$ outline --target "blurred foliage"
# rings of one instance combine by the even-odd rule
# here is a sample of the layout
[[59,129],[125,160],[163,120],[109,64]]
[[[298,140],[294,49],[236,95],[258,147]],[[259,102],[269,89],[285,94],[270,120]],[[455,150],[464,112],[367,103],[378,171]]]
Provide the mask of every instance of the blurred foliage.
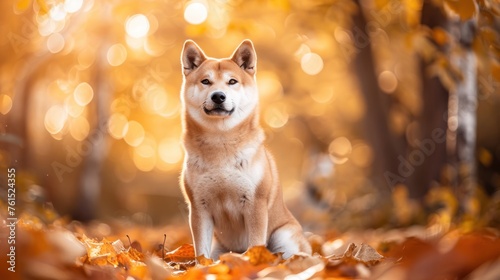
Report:
[[[374,159],[374,149],[366,139],[363,122],[368,104],[364,103],[350,65],[359,48],[371,47],[376,62],[374,71],[380,88],[395,103],[388,111],[390,132],[411,144],[415,142],[415,118],[422,110],[417,54],[429,63],[427,74],[437,76],[448,89],[453,89],[464,74],[450,62],[440,47],[460,52],[457,39],[442,27],[430,28],[420,24],[422,0],[396,0],[360,1],[360,6],[351,0],[247,1],[235,0],[149,1],[15,0],[0,3],[0,58],[0,122],[6,123],[0,127],[0,166],[16,165],[19,155],[11,152],[13,146],[21,147],[24,154],[19,186],[27,205],[51,202],[60,213],[69,213],[79,195],[79,178],[84,175],[83,164],[98,139],[105,138],[101,176],[99,217],[130,215],[142,224],[161,223],[173,219],[185,221],[186,213],[178,187],[178,176],[182,160],[179,92],[182,79],[179,58],[184,39],[193,39],[212,57],[227,57],[245,37],[254,41],[258,57],[257,77],[261,99],[261,116],[271,150],[276,156],[286,197],[294,211],[313,228],[335,224],[340,228],[385,224],[406,225],[420,220],[421,206],[410,199],[404,184],[388,190],[386,186],[377,186],[371,179],[371,167],[378,164]],[[500,10],[498,3],[488,0],[434,0],[450,19],[478,21],[472,48],[478,60],[477,72],[479,93],[478,128],[479,182],[493,193],[500,189],[500,131],[497,124],[499,119],[500,44],[498,31]],[[456,202],[443,185],[428,195],[428,209],[438,205],[440,218],[456,214]],[[352,30],[352,16],[363,11],[367,22],[365,30]],[[386,207],[377,207],[376,200],[389,201]],[[392,197],[386,198],[381,188],[392,192]],[[484,204],[491,201],[484,196],[477,203]],[[312,192],[313,196],[303,196],[306,191]]]

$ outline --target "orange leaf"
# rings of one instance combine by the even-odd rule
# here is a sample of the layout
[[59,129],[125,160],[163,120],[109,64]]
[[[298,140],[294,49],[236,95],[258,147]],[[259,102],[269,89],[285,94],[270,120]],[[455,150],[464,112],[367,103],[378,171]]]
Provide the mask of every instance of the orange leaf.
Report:
[[264,246],[256,246],[247,250],[243,255],[249,258],[249,262],[253,265],[266,264],[273,264],[277,262],[278,258],[277,256],[272,253]]
[[198,263],[199,264],[204,266],[208,266],[213,264],[214,263],[213,259],[209,258],[207,258],[203,255],[196,257],[196,259]]
[[143,262],[133,261],[128,269],[129,274],[137,279],[142,279],[146,276],[147,270],[147,266]]
[[[211,265],[208,269],[208,273],[210,274],[223,275],[227,275],[230,271],[229,267],[226,264],[220,263],[217,264],[212,266]],[[210,258],[209,260],[211,260]]]
[[165,254],[165,259],[170,259],[171,261],[178,262],[184,262],[193,261],[195,258],[194,247],[190,244],[184,244],[172,251]]

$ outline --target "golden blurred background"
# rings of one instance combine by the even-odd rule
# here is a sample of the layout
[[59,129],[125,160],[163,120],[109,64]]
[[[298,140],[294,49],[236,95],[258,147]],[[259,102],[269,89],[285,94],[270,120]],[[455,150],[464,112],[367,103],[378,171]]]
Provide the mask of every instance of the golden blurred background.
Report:
[[[340,228],[405,223],[418,216],[412,192],[403,181],[399,186],[389,186],[377,180],[372,168],[382,164],[376,159],[393,155],[373,145],[369,137],[397,146],[386,139],[400,139],[411,150],[418,135],[419,117],[427,106],[423,97],[419,58],[433,51],[425,39],[449,43],[453,37],[444,30],[422,27],[421,17],[423,1],[414,0],[396,1],[305,0],[293,1],[191,0],[185,1],[163,0],[132,1],[104,0],[16,0],[0,2],[0,134],[0,161],[2,166],[16,166],[18,170],[18,186],[24,206],[52,204],[58,213],[82,220],[114,218],[130,219],[147,225],[177,222],[186,223],[186,210],[178,185],[182,159],[179,93],[181,82],[180,52],[185,39],[194,39],[210,57],[228,57],[243,39],[249,38],[255,43],[258,59],[257,79],[261,98],[261,118],[267,137],[267,143],[277,160],[285,197],[292,209],[310,229],[337,224]],[[498,82],[480,73],[478,85],[480,89],[478,111],[478,154],[486,173],[482,182],[492,196],[500,187],[499,161],[500,147]],[[391,105],[382,109],[386,115],[388,138],[384,130],[370,130],[371,110],[380,105],[371,103],[362,93],[364,82],[353,67],[357,55],[366,49],[372,50],[373,61],[362,66],[372,70],[382,98],[390,100]],[[450,84],[437,59],[430,63],[443,84]],[[356,29],[356,17],[360,10],[364,11],[365,30]],[[395,204],[403,214],[394,215]],[[435,1],[441,10],[443,1]]]

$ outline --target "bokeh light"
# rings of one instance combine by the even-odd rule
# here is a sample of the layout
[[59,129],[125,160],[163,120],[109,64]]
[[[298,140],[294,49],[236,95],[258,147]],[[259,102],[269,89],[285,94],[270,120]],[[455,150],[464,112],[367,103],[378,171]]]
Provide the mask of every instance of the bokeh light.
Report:
[[64,127],[68,116],[66,112],[62,106],[60,105],[53,105],[53,106],[49,108],[45,115],[44,122],[45,127],[48,132],[53,135],[59,133]]
[[327,103],[332,100],[334,93],[334,85],[329,83],[328,84],[324,84],[320,86],[316,89],[310,91],[310,95],[312,99],[318,103]]
[[61,51],[64,47],[65,45],[65,41],[63,36],[59,33],[54,33],[49,36],[47,40],[47,46],[48,50],[52,53],[57,53]]
[[180,162],[182,158],[183,153],[178,139],[173,138],[169,137],[171,138],[165,138],[160,142],[158,151],[159,153],[160,159],[166,163],[173,164]]
[[199,2],[190,2],[186,7],[184,11],[184,18],[188,23],[196,25],[203,23],[207,18],[208,16],[208,12],[207,7],[203,4]]
[[121,44],[119,43],[113,45],[108,49],[107,54],[107,59],[108,63],[112,66],[118,66],[122,64],[123,64],[127,57],[127,51],[125,47]]
[[142,98],[141,101],[141,106],[146,112],[153,113],[158,113],[164,110],[167,105],[167,94],[165,88],[159,85],[154,84],[156,85],[152,85]]
[[118,139],[122,139],[127,134],[129,125],[128,120],[126,116],[120,113],[115,113],[110,116],[108,124],[108,131],[113,138]]
[[10,96],[3,94],[0,98],[0,113],[4,115],[5,115],[10,112],[10,111],[12,107],[12,100]]
[[88,135],[90,130],[90,126],[86,118],[82,116],[72,120],[69,125],[69,130],[70,134],[75,140],[79,141],[83,141]]
[[352,145],[350,141],[345,137],[338,137],[333,140],[330,144],[328,149],[330,156],[330,157],[334,163],[338,164],[342,164],[348,161],[348,157],[351,153],[352,149]]
[[64,3],[64,10],[68,13],[74,13],[80,10],[83,4],[83,0],[65,0]]
[[62,21],[66,16],[66,11],[63,3],[59,3],[51,8],[49,12],[50,18],[51,18],[56,21]]
[[134,148],[133,155],[133,159],[134,163],[139,170],[146,172],[151,171],[155,167],[157,159],[156,152],[157,146],[156,148],[156,143],[153,137],[147,134],[144,139],[144,140],[141,144]]
[[379,74],[378,79],[378,83],[380,87],[384,92],[388,93],[392,93],[396,90],[398,83],[398,81],[394,73],[390,71],[383,71]]
[[85,108],[76,102],[74,95],[69,95],[71,96],[67,96],[64,102],[64,106],[65,110],[70,116],[75,118],[79,116],[84,112]]
[[137,14],[132,16],[127,20],[125,27],[126,31],[127,34],[133,38],[140,38],[144,37],[148,34],[150,26],[149,20],[148,19],[145,15],[141,14]]
[[130,145],[130,146],[135,147],[139,146],[143,141],[145,136],[145,131],[142,125],[136,121],[129,121],[128,124],[128,128],[126,133],[124,137],[125,142]]
[[301,67],[304,72],[309,75],[316,75],[322,71],[323,67],[323,59],[318,54],[314,53],[307,53],[301,57]]
[[81,106],[85,106],[90,103],[93,98],[94,94],[92,87],[88,84],[88,83],[85,82],[81,83],[75,88],[74,93],[74,98],[77,104]]
[[288,121],[289,117],[286,106],[283,104],[277,104],[277,105],[270,107],[265,110],[264,117],[265,122],[271,127],[274,128],[278,128],[283,127]]
[[260,97],[264,99],[269,98],[281,97],[283,93],[283,88],[281,84],[278,76],[275,72],[269,71],[257,71],[257,77],[259,93]]

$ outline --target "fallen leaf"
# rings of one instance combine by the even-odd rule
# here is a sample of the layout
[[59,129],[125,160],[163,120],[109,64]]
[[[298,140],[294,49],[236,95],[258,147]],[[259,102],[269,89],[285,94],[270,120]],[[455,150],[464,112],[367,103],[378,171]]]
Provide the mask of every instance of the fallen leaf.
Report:
[[305,279],[309,279],[315,276],[319,273],[322,272],[325,267],[325,262],[321,262],[308,268],[296,274],[285,277],[285,280]]
[[321,263],[325,263],[324,259],[318,255],[311,256],[305,255],[294,255],[283,263],[292,273],[298,273],[303,271],[309,268]]
[[114,266],[114,267],[118,266],[117,254],[111,242],[105,239],[100,242],[94,240],[86,237],[84,237],[84,244],[87,250],[87,254],[88,256],[87,260],[90,264],[97,265],[104,265],[109,264]]
[[196,257],[196,261],[201,265],[206,266],[212,265],[214,263],[213,259],[209,258],[207,258],[203,255]]
[[173,271],[172,272],[172,268],[167,265],[162,259],[154,255],[146,259],[146,264],[148,268],[150,275],[152,279],[165,279],[171,276]]
[[58,253],[59,260],[66,264],[73,264],[77,258],[85,255],[86,251],[85,246],[70,232],[68,231],[56,230],[46,233],[47,239],[56,249]]
[[208,272],[209,274],[222,275],[227,275],[230,271],[229,267],[225,264],[221,263],[219,263],[208,267]]
[[255,246],[253,247],[248,249],[243,255],[249,258],[249,262],[253,265],[265,264],[269,264],[271,265],[276,263],[280,260],[279,259],[276,255],[272,253],[264,246]]
[[227,253],[223,254],[219,257],[220,261],[227,264],[231,267],[241,266],[244,265],[249,264],[249,262],[248,257],[244,257],[242,254],[232,253]]
[[176,249],[170,252],[166,253],[164,258],[174,262],[184,262],[193,261],[195,260],[195,256],[194,247],[190,244],[184,244],[182,245]]
[[368,266],[372,266],[380,262],[384,257],[378,253],[375,249],[368,245],[363,243],[354,256],[354,259]]
[[146,275],[148,271],[147,267],[145,263],[136,261],[132,261],[130,266],[128,268],[128,272],[129,274],[137,279],[143,279]]

